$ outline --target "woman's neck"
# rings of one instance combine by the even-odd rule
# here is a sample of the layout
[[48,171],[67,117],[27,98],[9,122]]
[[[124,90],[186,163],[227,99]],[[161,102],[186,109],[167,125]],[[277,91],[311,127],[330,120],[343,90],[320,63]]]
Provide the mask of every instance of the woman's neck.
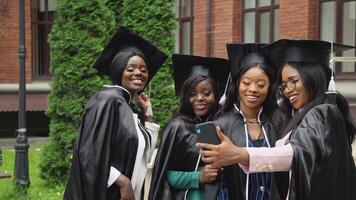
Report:
[[246,120],[251,121],[249,120],[257,121],[258,119],[258,115],[260,111],[261,107],[253,108],[249,108],[241,104],[240,105],[240,109],[246,119]]

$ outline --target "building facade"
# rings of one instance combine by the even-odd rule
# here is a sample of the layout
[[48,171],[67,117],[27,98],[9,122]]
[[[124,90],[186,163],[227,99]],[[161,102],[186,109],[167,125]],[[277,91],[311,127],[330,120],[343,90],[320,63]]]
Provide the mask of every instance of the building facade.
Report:
[[[297,39],[317,39],[355,46],[356,46],[356,15],[355,11],[356,5],[356,0],[226,0],[222,1],[214,0],[177,0],[180,11],[175,13],[182,14],[177,17],[179,23],[178,52],[204,56],[227,57],[226,47],[226,43],[247,43],[251,42],[264,43],[269,43],[282,38]],[[347,98],[351,106],[351,111],[354,119],[356,120],[356,93],[354,89],[356,86],[356,62],[345,62],[343,63],[337,63],[335,67],[337,90]],[[356,49],[352,49],[335,56],[342,56],[355,57]]]
[[[50,63],[50,48],[47,39],[53,20],[55,0],[25,0],[25,37],[26,59],[26,116],[27,133],[31,135],[48,135],[48,120],[44,113],[47,107],[47,96],[50,90],[50,75],[49,71]],[[5,0],[0,0],[0,121],[0,136],[14,136],[18,125],[18,107],[19,101],[18,97],[19,67],[19,59],[18,55],[19,43],[19,1]]]
[[[176,53],[191,54],[203,56],[227,57],[226,48],[226,43],[244,43],[251,42],[268,43],[282,38],[305,39],[319,39],[356,46],[356,33],[355,6],[356,0],[209,0],[174,0],[176,17],[179,26],[174,32],[176,39]],[[26,75],[27,105],[27,125],[29,134],[48,134],[48,120],[44,113],[47,107],[47,96],[50,90],[50,48],[47,40],[54,18],[56,0],[25,0]],[[19,63],[18,55],[19,41],[19,23],[18,1],[8,0],[0,0],[0,132],[0,136],[14,136],[17,127]],[[351,107],[353,116],[356,121],[356,68],[356,63],[337,63],[336,68],[337,89],[348,98]],[[355,50],[345,51],[344,56],[355,56]]]

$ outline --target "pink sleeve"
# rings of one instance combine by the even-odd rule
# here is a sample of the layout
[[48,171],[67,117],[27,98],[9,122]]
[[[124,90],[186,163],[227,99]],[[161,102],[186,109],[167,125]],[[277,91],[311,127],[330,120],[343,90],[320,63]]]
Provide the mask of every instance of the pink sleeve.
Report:
[[240,166],[244,171],[246,173],[265,172],[286,171],[290,171],[291,167],[293,155],[293,150],[290,144],[271,148],[262,147],[260,148],[245,148],[248,152],[249,156],[249,166],[241,165]]

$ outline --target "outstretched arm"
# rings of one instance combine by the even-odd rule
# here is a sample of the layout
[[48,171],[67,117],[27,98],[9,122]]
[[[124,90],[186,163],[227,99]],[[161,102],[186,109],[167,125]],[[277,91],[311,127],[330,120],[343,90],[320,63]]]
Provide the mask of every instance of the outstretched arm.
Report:
[[249,165],[249,155],[246,149],[235,146],[228,137],[223,134],[219,127],[216,127],[217,134],[221,142],[219,145],[208,144],[206,143],[198,143],[197,146],[202,149],[203,161],[207,163],[211,163],[214,167],[221,167],[239,163],[243,165]]

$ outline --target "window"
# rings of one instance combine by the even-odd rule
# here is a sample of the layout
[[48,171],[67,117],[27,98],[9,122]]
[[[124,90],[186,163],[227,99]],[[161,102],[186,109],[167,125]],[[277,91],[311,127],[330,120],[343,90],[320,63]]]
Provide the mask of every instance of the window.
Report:
[[243,43],[267,43],[272,42],[279,39],[279,0],[243,0]]
[[[319,31],[319,39],[327,41],[335,41],[333,42],[355,46],[356,44],[356,19],[355,21],[356,15],[355,11],[356,5],[356,0],[320,0],[320,4]],[[337,63],[335,70],[339,75],[338,78],[356,78],[356,63],[345,63]],[[337,56],[355,57],[356,50],[352,49],[344,52]]]
[[175,0],[175,11],[178,23],[178,26],[175,33],[176,41],[177,41],[176,46],[176,52],[183,54],[192,54],[193,48],[193,19],[194,19],[193,15],[194,1],[192,0]]
[[55,4],[55,0],[33,0],[32,3],[32,63],[32,72],[33,78],[48,78],[50,74],[49,70],[50,68],[50,47],[48,41],[48,35],[51,29],[54,18]]

